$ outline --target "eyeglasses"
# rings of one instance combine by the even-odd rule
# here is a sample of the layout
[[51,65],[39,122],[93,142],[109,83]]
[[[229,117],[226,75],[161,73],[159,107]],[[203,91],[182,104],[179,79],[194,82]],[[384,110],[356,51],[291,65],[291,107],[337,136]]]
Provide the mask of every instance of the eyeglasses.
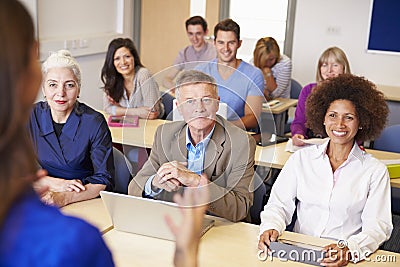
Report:
[[196,106],[201,103],[206,106],[209,105],[210,105],[215,101],[217,101],[218,100],[213,98],[207,97],[202,97],[204,98],[200,98],[188,99],[182,103],[182,104],[190,106]]

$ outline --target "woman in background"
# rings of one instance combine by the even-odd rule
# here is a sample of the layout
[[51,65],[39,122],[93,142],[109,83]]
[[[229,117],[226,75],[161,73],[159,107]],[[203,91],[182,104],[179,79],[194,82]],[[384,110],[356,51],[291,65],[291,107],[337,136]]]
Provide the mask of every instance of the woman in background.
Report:
[[294,119],[290,127],[291,131],[293,144],[297,146],[301,146],[304,145],[303,139],[306,139],[314,137],[314,135],[320,135],[320,133],[314,133],[306,127],[306,102],[307,98],[315,87],[319,83],[329,78],[336,77],[342,74],[347,73],[347,74],[351,73],[349,64],[348,60],[344,51],[337,47],[330,47],[323,52],[320,57],[318,63],[316,74],[316,79],[317,83],[311,83],[307,85],[301,90],[298,101],[295,113]]
[[38,45],[34,37],[34,28],[32,20],[29,14],[20,2],[15,0],[1,0],[0,5],[0,35],[3,39],[0,43],[0,108],[0,158],[0,266],[16,266],[20,267],[49,266],[113,266],[112,257],[99,232],[96,228],[79,219],[62,215],[57,208],[48,206],[42,203],[32,187],[32,182],[44,176],[46,172],[40,171],[35,175],[37,168],[35,154],[27,130],[27,125],[33,102],[36,98],[41,81],[41,75],[38,57]]
[[162,104],[160,101],[160,94],[158,85],[149,72],[142,64],[137,51],[132,40],[128,38],[118,38],[111,41],[109,45],[106,57],[101,74],[101,78],[104,85],[104,110],[108,113],[115,116],[136,115],[145,119],[154,119],[161,118],[164,112]]
[[374,139],[384,128],[388,114],[388,108],[382,92],[378,91],[375,85],[363,78],[346,74],[320,82],[307,100],[307,125],[314,131],[323,133],[330,138],[322,144],[306,147],[294,153],[284,166],[272,188],[271,195],[261,215],[259,248],[265,251],[271,241],[275,241],[292,219],[293,213],[297,214],[294,231],[302,234],[333,239],[332,244],[325,246],[326,256],[321,262],[321,266],[345,266],[349,261],[358,262],[377,250],[384,241],[388,240],[393,229],[391,211],[390,179],[385,165],[360,148],[356,142]]
[[270,100],[276,98],[290,98],[292,63],[289,57],[283,54],[280,54],[280,49],[278,44],[274,38],[270,37],[264,37],[257,41],[253,54],[254,65],[260,69],[261,69],[265,80],[264,95],[267,100]]
[[62,207],[71,203],[94,198],[98,196],[101,190],[113,190],[113,183],[114,169],[111,134],[103,115],[86,105],[77,101],[80,93],[81,81],[81,74],[79,65],[67,50],[61,50],[50,55],[42,65],[43,79],[42,90],[46,101],[38,102],[31,113],[30,124],[30,131],[40,166],[48,172],[48,176],[44,177],[34,184],[36,188],[48,187],[49,191],[41,198],[47,203]]

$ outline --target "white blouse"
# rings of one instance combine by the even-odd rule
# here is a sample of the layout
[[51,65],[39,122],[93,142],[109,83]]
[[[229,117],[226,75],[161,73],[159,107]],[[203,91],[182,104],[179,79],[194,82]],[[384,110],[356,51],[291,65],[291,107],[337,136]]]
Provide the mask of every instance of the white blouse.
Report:
[[[346,240],[349,248],[357,257],[352,256],[355,262],[364,259],[368,254],[377,250],[380,245],[390,237],[393,228],[391,218],[391,205],[390,180],[386,166],[378,160],[360,149],[357,144],[354,145],[346,161],[333,173],[326,150],[329,140],[323,144],[304,148],[294,153],[288,160],[273,186],[270,198],[261,215],[260,234],[269,229],[275,229],[281,234],[289,224],[296,207],[297,209],[297,219],[295,224],[294,231],[302,234],[338,240]],[[297,208],[295,203],[298,199]]]

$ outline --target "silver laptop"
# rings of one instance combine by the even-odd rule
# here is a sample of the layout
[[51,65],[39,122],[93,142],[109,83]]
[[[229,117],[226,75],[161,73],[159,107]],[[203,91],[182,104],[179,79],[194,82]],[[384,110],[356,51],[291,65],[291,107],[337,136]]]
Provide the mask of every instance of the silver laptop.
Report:
[[[132,233],[174,241],[175,239],[174,235],[172,234],[165,221],[165,215],[169,215],[178,226],[182,218],[182,214],[177,204],[170,202],[149,199],[122,194],[104,191],[100,191],[100,195],[110,215],[115,229],[121,231]],[[215,224],[213,219],[203,218],[203,228],[201,234],[202,235]]]

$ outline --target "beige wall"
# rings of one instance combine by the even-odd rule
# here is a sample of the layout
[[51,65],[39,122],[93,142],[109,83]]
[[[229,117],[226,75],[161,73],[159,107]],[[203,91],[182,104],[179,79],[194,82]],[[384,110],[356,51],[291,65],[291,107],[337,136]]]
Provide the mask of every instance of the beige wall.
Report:
[[209,35],[212,36],[213,34],[214,27],[219,21],[219,11],[220,1],[218,0],[207,0],[206,7],[206,17],[208,24],[209,31]]
[[165,0],[161,1],[157,0],[144,0],[142,4],[141,31],[141,41],[140,45],[141,51],[141,59],[144,65],[154,74],[171,65],[179,50],[183,47],[187,45],[188,41],[186,37],[184,22],[189,15],[190,9],[190,0]]
[[[185,30],[185,22],[190,16],[190,0],[144,0],[142,3],[140,54],[142,62],[154,75],[171,66],[179,51],[184,47],[190,44],[187,38]],[[212,35],[214,26],[218,22],[219,10],[219,0],[208,0],[206,7],[206,18],[208,22],[210,30],[209,34]]]

